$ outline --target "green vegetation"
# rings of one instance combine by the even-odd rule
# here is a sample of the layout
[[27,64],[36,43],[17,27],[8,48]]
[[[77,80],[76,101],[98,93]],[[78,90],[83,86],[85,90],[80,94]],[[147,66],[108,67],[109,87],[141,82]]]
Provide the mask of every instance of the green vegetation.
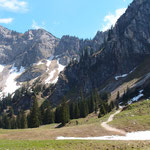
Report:
[[145,101],[141,101],[130,105],[125,108],[124,111],[123,111],[119,114],[115,116],[114,120],[110,123],[111,125],[121,129],[123,129],[129,132],[131,131],[135,131],[150,130],[150,100],[143,100]]
[[55,140],[49,141],[17,141],[15,140],[11,141],[1,140],[0,143],[0,150],[28,150],[26,149],[33,150],[108,150],[106,149],[113,150],[148,150],[149,148],[150,142],[138,142],[140,141],[135,142],[117,141],[53,141]]

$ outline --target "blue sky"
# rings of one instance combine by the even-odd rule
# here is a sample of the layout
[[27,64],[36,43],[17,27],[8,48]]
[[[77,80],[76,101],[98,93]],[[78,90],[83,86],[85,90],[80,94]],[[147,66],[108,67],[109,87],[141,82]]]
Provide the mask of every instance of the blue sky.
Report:
[[111,25],[115,23],[118,17],[126,10],[127,6],[134,0],[0,0],[0,25],[19,32],[24,32],[30,29],[34,29],[43,28],[51,33],[57,37],[61,38],[63,34],[64,35],[68,35],[77,36],[80,38],[93,38],[98,30],[104,31],[108,29]]

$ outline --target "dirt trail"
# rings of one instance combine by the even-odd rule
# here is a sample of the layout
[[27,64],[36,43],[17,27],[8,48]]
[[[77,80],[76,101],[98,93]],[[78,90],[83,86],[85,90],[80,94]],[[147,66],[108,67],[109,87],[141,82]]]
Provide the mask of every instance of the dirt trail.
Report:
[[111,115],[110,116],[106,122],[102,122],[101,125],[105,130],[110,131],[116,132],[123,135],[126,135],[126,132],[123,130],[118,129],[110,126],[107,124],[112,121],[113,121],[114,116],[118,114],[122,111],[122,108],[120,109],[113,114]]

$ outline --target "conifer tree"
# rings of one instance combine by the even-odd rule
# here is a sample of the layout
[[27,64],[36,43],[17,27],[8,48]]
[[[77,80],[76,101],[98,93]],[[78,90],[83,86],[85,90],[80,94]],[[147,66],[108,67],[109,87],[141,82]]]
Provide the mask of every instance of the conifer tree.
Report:
[[23,112],[25,111],[21,112],[21,128],[24,129],[28,127],[27,120],[27,118],[25,112]]
[[11,119],[11,129],[17,129],[17,125],[16,118],[13,116]]
[[90,113],[94,112],[95,106],[95,104],[94,95],[92,91],[91,98],[91,100],[90,104],[91,102],[90,107],[91,105],[90,109]]
[[75,105],[75,119],[76,119],[80,118],[80,114],[79,105],[77,102]]
[[6,129],[11,129],[11,127],[9,119],[5,113],[3,116],[3,128]]
[[14,115],[14,111],[12,107],[10,107],[9,110],[9,116],[11,119]]
[[41,123],[42,125],[46,124],[45,117],[45,110],[43,104],[40,108],[41,119]]
[[40,119],[39,114],[39,109],[38,105],[37,100],[34,96],[33,98],[33,104],[30,110],[29,120],[29,124],[31,128],[34,128],[39,127],[40,123],[39,117]]
[[68,123],[70,119],[70,116],[69,107],[65,99],[66,98],[64,98],[61,108],[61,122],[63,126],[67,124],[65,123]]
[[46,114],[46,121],[47,119],[46,124],[49,124],[54,123],[55,119],[55,116],[53,111],[52,111],[50,106],[49,106],[46,111],[45,116]]
[[99,104],[99,97],[97,89],[95,89],[95,113],[97,113]]
[[17,121],[17,128],[20,129],[21,129],[21,114],[20,112],[17,116],[16,123]]
[[55,123],[60,123],[61,121],[61,107],[59,105],[56,109],[55,114]]
[[70,119],[74,119],[75,117],[75,103],[71,103],[69,108],[70,110]]

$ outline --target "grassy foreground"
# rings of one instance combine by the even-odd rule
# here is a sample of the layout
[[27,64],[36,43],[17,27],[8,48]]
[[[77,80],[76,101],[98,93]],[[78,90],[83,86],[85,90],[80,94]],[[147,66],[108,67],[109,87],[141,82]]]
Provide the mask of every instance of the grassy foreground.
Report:
[[143,101],[142,101],[132,104],[129,106],[123,111],[119,114],[115,116],[113,121],[109,123],[109,124],[118,128],[123,129],[128,132],[137,131],[141,131],[150,130],[150,100],[145,100]]
[[145,142],[135,141],[137,142],[131,141],[132,142],[122,141],[57,141],[53,140],[49,141],[23,141],[7,140],[1,140],[0,143],[0,150],[149,150],[150,146],[150,141]]
[[[106,121],[110,115],[115,112],[112,112],[101,118],[97,118],[97,115],[91,113],[88,117],[80,119],[73,120],[64,127],[62,128],[56,128],[57,124],[48,125],[33,129],[26,129],[8,130],[0,129],[0,150],[150,150],[150,141],[100,141],[68,140],[60,141],[54,140],[57,136],[74,137],[86,137],[97,136],[114,135],[115,133],[104,130],[101,126],[101,122]],[[149,130],[150,128],[150,100],[145,100],[132,104],[119,114],[115,116],[114,120],[110,123],[111,125],[121,129],[125,129],[126,131]]]

